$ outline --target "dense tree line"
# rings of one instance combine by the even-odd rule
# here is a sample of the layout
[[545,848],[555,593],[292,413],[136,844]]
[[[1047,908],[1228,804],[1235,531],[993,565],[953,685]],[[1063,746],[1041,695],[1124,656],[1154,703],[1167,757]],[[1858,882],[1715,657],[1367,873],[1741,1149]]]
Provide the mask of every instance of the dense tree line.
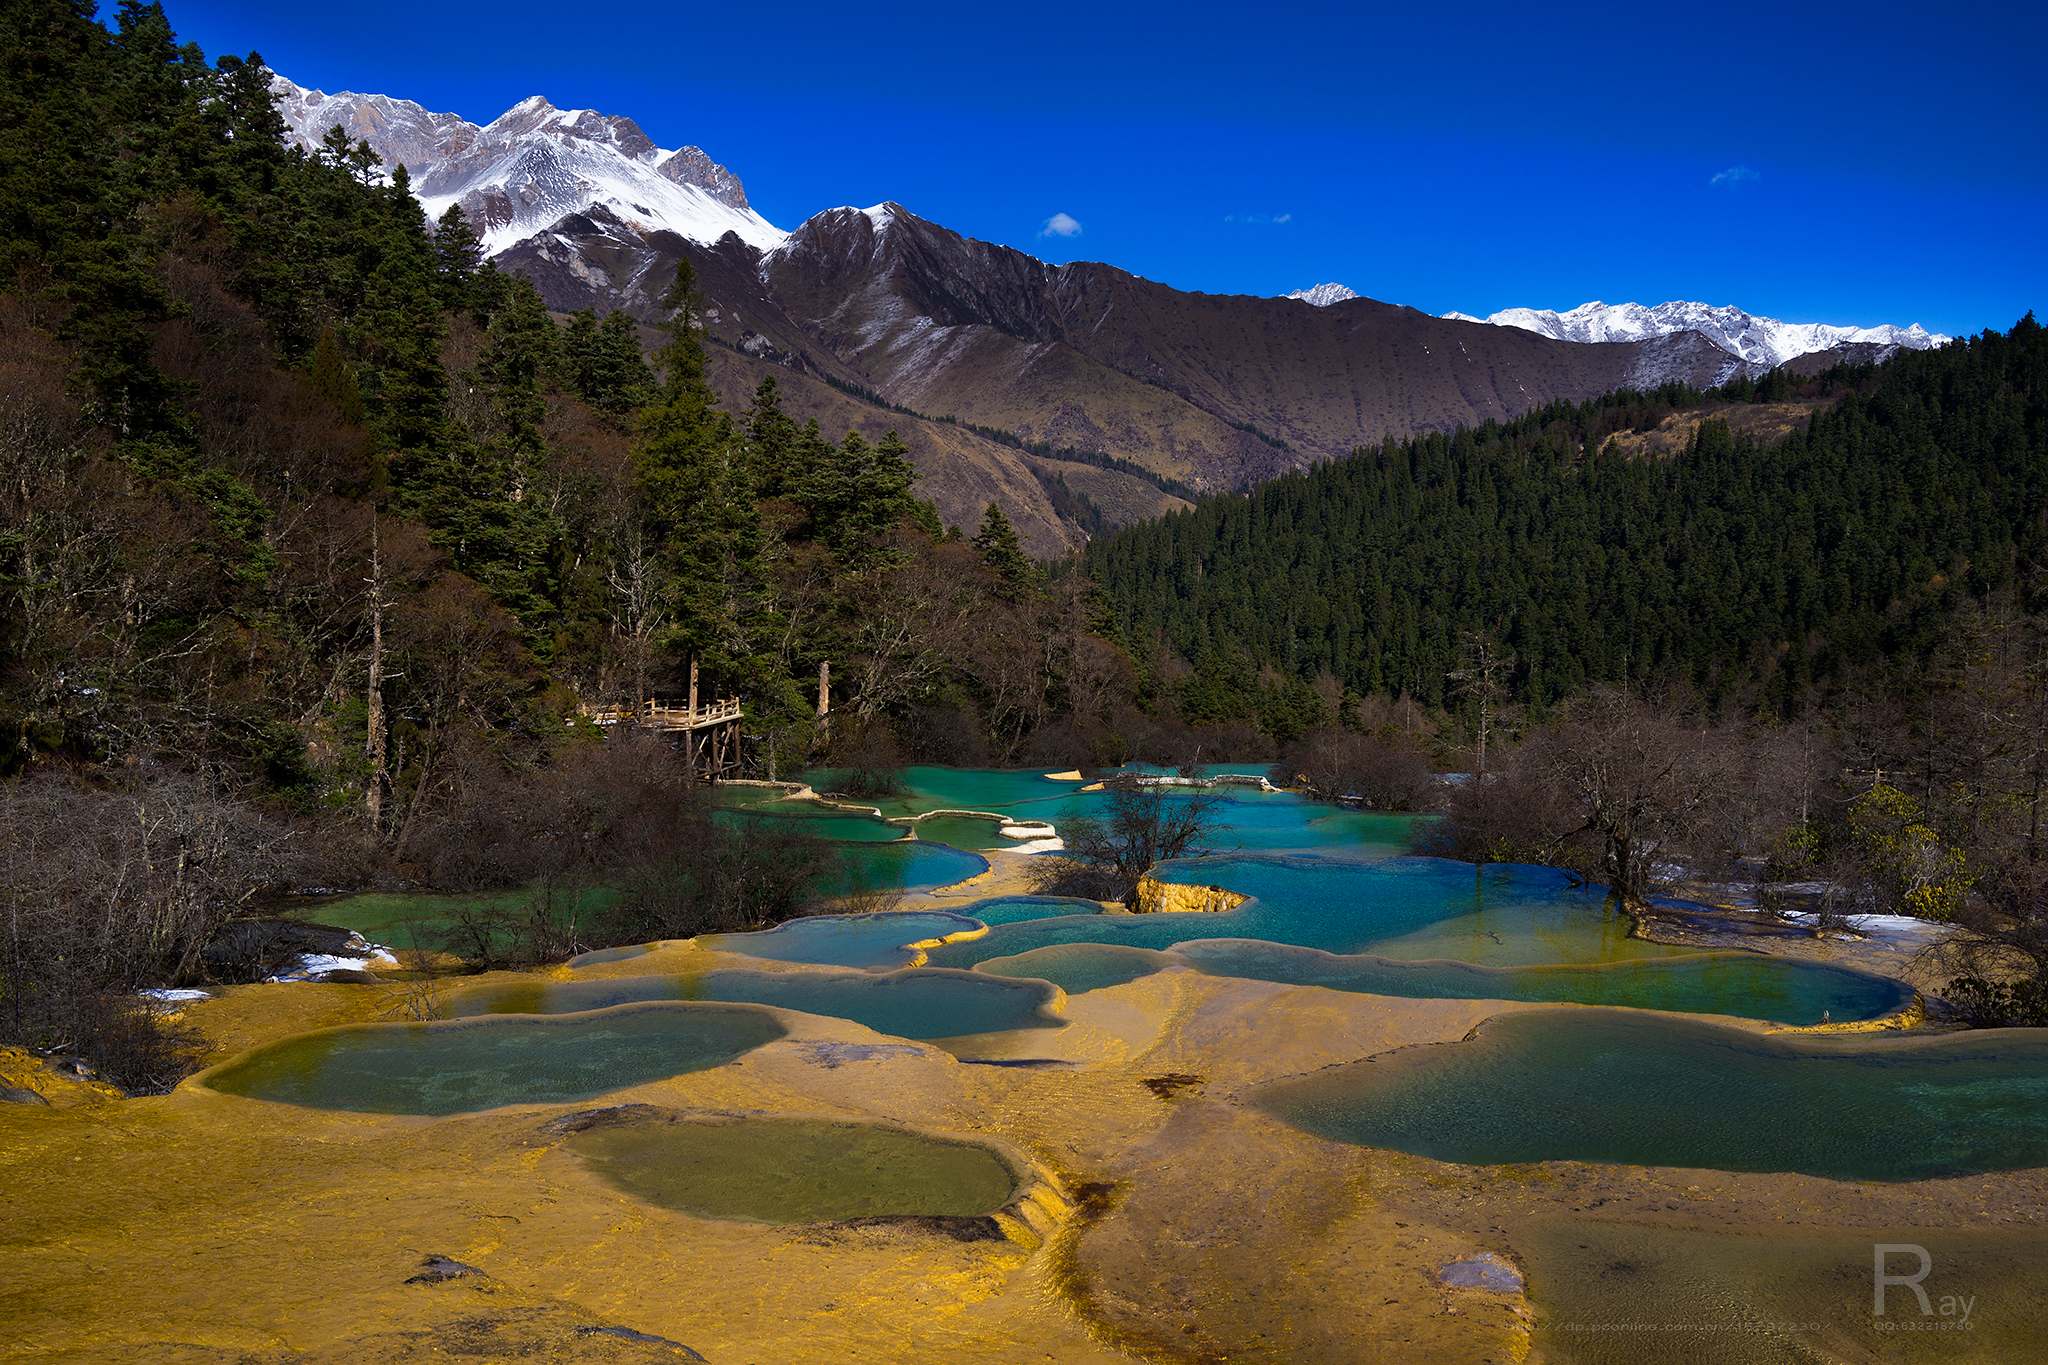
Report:
[[1278,734],[1318,718],[1307,686],[1321,676],[1357,696],[1408,692],[1430,706],[1460,706],[1450,690],[1463,636],[1481,632],[1518,657],[1511,690],[1524,701],[1546,706],[1593,683],[1685,685],[1713,703],[1759,704],[1782,714],[1810,682],[1840,681],[1882,658],[1923,654],[1956,604],[2006,586],[2041,555],[2048,504],[2048,344],[2031,313],[2011,331],[1822,375],[1806,391],[1830,397],[1804,429],[1769,447],[1709,416],[1674,460],[1624,458],[1610,436],[1623,422],[1645,431],[1671,412],[1706,401],[1791,394],[1789,379],[1724,394],[1618,394],[1583,405],[1553,403],[1514,421],[1398,440],[1093,542],[1086,559],[1134,639],[1161,633],[1194,668],[1181,693],[1194,716],[1258,712]]
[[[552,318],[529,282],[494,269],[458,206],[430,224],[400,168],[335,128],[312,154],[287,145],[260,55],[207,61],[152,4],[124,0],[109,26],[73,0],[24,0],[0,11],[0,771],[0,822],[13,845],[0,947],[0,1021],[11,1036],[82,1047],[117,1030],[103,1003],[137,987],[205,975],[204,945],[266,886],[356,886],[383,876],[446,890],[530,884],[553,905],[511,928],[534,956],[556,956],[601,936],[760,923],[793,912],[816,860],[680,797],[659,799],[661,836],[619,802],[583,799],[624,756],[586,713],[685,691],[694,664],[703,692],[744,697],[747,763],[760,774],[798,769],[837,739],[901,731],[918,757],[971,761],[1016,757],[1047,736],[1067,765],[1090,757],[1076,735],[1131,698],[1134,673],[1080,579],[1047,587],[995,509],[972,541],[941,526],[895,439],[837,438],[786,416],[772,379],[735,403],[709,388],[687,262],[653,364],[625,316]],[[595,853],[624,897],[600,924],[555,891],[600,875],[569,856]],[[120,870],[97,899],[37,881],[44,867]],[[667,791],[638,759],[616,775],[619,790]],[[832,668],[831,721],[820,724],[814,679]]]

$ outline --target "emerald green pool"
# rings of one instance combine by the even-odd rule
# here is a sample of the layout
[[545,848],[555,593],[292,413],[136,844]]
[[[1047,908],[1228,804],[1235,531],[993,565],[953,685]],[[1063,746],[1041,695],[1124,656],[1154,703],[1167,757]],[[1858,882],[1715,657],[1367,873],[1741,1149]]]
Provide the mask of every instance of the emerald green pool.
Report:
[[[1376,813],[1310,802],[1288,793],[1259,791],[1256,787],[1228,786],[1213,789],[1221,799],[1215,845],[1218,849],[1297,850],[1338,850],[1357,857],[1389,857],[1406,849],[1414,817]],[[1054,779],[1036,770],[955,769],[914,765],[901,771],[905,792],[896,796],[846,798],[850,802],[878,810],[883,817],[914,817],[944,810],[985,812],[1020,822],[1051,822],[1056,828],[1062,819],[1098,811],[1103,799],[1082,780]],[[803,780],[820,793],[832,791],[840,774],[827,769],[804,773]],[[1225,765],[1203,769],[1207,775],[1259,765]],[[927,829],[935,822],[919,821],[919,838],[939,837]],[[988,831],[976,829],[961,836],[985,842]],[[777,809],[769,805],[755,807],[765,813]],[[980,842],[980,847],[1001,847],[1000,843]]]
[[700,936],[698,943],[701,948],[743,954],[768,960],[862,968],[897,967],[913,964],[921,950],[909,945],[979,935],[983,923],[963,914],[940,911],[887,911],[860,915],[822,915],[793,920],[769,930],[754,933]]
[[1990,1030],[1932,1039],[1795,1042],[1645,1013],[1543,1009],[1494,1018],[1467,1041],[1409,1048],[1261,1088],[1251,1102],[1288,1123],[1334,1140],[1473,1165],[1563,1160],[1803,1174],[1840,1179],[1911,1180],[2048,1165],[2048,1030]]
[[1164,863],[1153,874],[1163,880],[1191,885],[1218,885],[1254,898],[1235,910],[1211,914],[1176,913],[1072,919],[1044,918],[995,926],[986,937],[932,951],[934,965],[965,966],[1058,943],[1103,942],[1161,950],[1197,937],[1259,940],[1343,954],[1369,953],[1402,958],[1450,958],[1506,966],[1682,956],[1692,950],[1628,937],[1629,922],[1597,890],[1589,892],[1555,869],[1499,864],[1481,867],[1439,859],[1402,857],[1372,861],[1333,856],[1237,854]]
[[520,982],[472,989],[455,997],[448,1008],[458,1017],[493,1015],[563,1015],[643,1001],[711,1001],[768,1005],[857,1022],[877,1032],[905,1038],[928,1040],[1017,1029],[1063,1028],[1057,989],[1040,980],[1015,980],[971,972],[914,968],[879,974],[717,970],[699,974],[634,976],[583,982]]
[[380,1113],[443,1115],[516,1104],[578,1101],[661,1078],[718,1067],[788,1032],[766,1011],[744,1007],[671,1003],[636,1005],[559,1019],[533,1016],[348,1026],[289,1038],[256,1049],[202,1077],[201,1084],[223,1093],[325,1109]]
[[1828,964],[1736,952],[1702,953],[1679,958],[1533,967],[1491,968],[1453,961],[1409,962],[1368,955],[1336,955],[1274,943],[1240,940],[1197,940],[1160,952],[1123,945],[1065,944],[983,962],[979,971],[1008,977],[1047,979],[1072,995],[1126,982],[1177,964],[1214,976],[1318,986],[1341,991],[1409,998],[1476,999],[1579,1003],[1687,1013],[1724,1014],[1801,1024],[1819,1023],[1826,1016],[1843,1022],[1881,1017],[1901,1007],[1911,994],[1895,981]]
[[564,1144],[612,1185],[647,1202],[708,1218],[786,1223],[894,1216],[977,1216],[991,1213],[1012,1201],[1018,1186],[1017,1175],[1000,1155],[986,1146],[874,1124],[782,1119],[709,1120],[644,1122],[587,1129]]

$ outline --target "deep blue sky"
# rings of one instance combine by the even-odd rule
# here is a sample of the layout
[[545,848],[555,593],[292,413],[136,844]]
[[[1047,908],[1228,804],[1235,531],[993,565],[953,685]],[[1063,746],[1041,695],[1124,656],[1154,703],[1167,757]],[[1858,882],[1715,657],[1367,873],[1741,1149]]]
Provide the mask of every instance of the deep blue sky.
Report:
[[[306,86],[388,93],[485,123],[526,95],[632,117],[663,147],[696,144],[742,177],[754,207],[785,230],[824,207],[895,200],[927,219],[1055,261],[1099,259],[1184,289],[1268,295],[1327,280],[1433,312],[1692,298],[1795,321],[1920,323],[1953,334],[2009,325],[2030,307],[2048,313],[2048,103],[2042,92],[2048,6],[2033,3],[1612,6],[1299,4],[1280,7],[1047,2],[1034,5],[436,5],[369,0],[335,8],[254,0],[165,0],[174,28],[212,54],[259,50],[273,68]],[[1063,213],[1079,233],[1044,236],[1046,222]]]

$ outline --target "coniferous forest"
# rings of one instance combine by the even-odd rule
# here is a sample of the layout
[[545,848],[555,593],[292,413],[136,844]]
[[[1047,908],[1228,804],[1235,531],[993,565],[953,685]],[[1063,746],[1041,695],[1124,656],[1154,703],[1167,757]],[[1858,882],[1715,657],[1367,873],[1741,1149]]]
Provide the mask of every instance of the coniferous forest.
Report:
[[[623,314],[550,315],[532,284],[491,264],[458,207],[429,223],[399,168],[336,130],[315,153],[287,147],[261,56],[205,58],[154,5],[124,0],[109,24],[76,0],[16,0],[0,22],[0,792],[8,914],[0,956],[0,1032],[76,1047],[108,1029],[111,994],[222,972],[221,932],[281,888],[389,883],[459,891],[595,878],[622,892],[599,923],[526,922],[520,951],[543,960],[598,943],[758,924],[802,910],[817,860],[710,814],[672,755],[607,739],[592,716],[687,690],[743,699],[743,770],[771,778],[823,762],[882,781],[907,762],[1073,767],[1277,759],[1310,790],[1403,810],[1427,804],[1431,768],[1506,768],[1519,740],[1643,699],[1700,728],[1857,737],[1838,769],[1921,774],[1884,819],[1805,796],[1716,846],[1806,869],[1845,850],[1995,850],[1977,882],[1885,873],[1897,893],[2032,905],[2048,726],[1960,719],[1959,696],[1995,696],[2009,719],[2038,691],[2039,578],[2048,541],[2048,345],[2035,318],[1934,351],[1710,392],[1621,393],[1448,434],[1418,435],[1098,539],[1067,563],[1032,565],[999,505],[963,531],[919,498],[903,446],[794,421],[770,378],[749,396],[712,390],[687,260],[653,346]],[[1571,858],[1563,841],[1476,787],[1443,836],[1465,856]],[[1735,434],[1731,406],[1800,399],[1812,416],[1780,441]],[[1620,438],[1696,408],[1706,414],[1674,458],[1632,453]]]
[[1085,561],[1134,635],[1161,632],[1197,670],[1189,688],[1204,709],[1257,705],[1261,669],[1304,681],[1326,673],[1357,696],[1407,691],[1433,707],[1448,699],[1463,637],[1479,632],[1517,657],[1511,687],[1528,702],[1547,706],[1594,682],[1685,687],[1712,704],[1789,715],[1806,689],[1852,679],[1881,660],[1924,656],[1957,603],[2011,587],[2040,568],[2048,530],[2048,345],[2031,314],[2014,328],[1929,352],[1900,351],[1883,367],[1837,367],[1801,387],[1821,399],[1808,428],[1769,446],[1711,417],[1699,424],[1682,454],[1665,462],[1620,457],[1611,435],[1635,421],[1723,398],[1763,398],[1763,392],[1614,394],[1584,405],[1553,404],[1510,422],[1395,441],[1091,544]]

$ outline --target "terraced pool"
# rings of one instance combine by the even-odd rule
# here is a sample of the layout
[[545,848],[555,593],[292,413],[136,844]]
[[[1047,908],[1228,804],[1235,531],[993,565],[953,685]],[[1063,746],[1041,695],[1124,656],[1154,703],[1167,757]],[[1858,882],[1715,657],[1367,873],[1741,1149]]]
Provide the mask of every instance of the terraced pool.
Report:
[[1938,1038],[1792,1041],[1641,1012],[1542,1010],[1497,1016],[1466,1041],[1413,1047],[1262,1088],[1250,1097],[1257,1107],[1321,1137],[1470,1165],[1565,1160],[1815,1175],[1841,1179],[1910,1180],[2048,1165],[2048,1030],[1991,1030]]

